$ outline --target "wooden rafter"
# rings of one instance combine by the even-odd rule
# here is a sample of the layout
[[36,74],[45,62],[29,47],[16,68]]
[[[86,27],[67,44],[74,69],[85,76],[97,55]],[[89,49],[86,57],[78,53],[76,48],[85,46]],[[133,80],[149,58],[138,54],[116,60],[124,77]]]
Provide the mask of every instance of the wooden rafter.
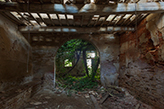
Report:
[[40,13],[37,13],[37,14],[41,20],[42,22],[46,24],[45,20],[41,17]]
[[123,14],[125,15],[122,15],[120,19],[119,18],[119,22],[118,20],[115,25],[119,25],[122,21],[123,17],[127,14]]
[[90,24],[92,20],[93,15],[89,17],[89,20],[87,26],[90,26]]
[[111,25],[113,21],[117,16],[117,13],[111,20],[108,24],[109,25]]
[[49,13],[46,13],[53,26],[55,25],[50,16]]
[[20,20],[18,19],[13,15],[9,12],[1,12],[0,14],[1,14],[15,23],[19,25],[20,23],[20,25],[23,24],[25,24]]
[[69,26],[69,22],[66,14],[65,15],[67,26]]
[[35,18],[33,16],[29,11],[28,13],[31,17],[31,19],[32,17],[34,21],[35,20],[38,24],[39,26],[40,24],[40,22]]
[[126,19],[121,25],[121,26],[127,23],[134,14],[132,14],[127,18]]
[[[134,31],[134,28],[132,27],[114,27],[110,26],[106,27],[84,27],[86,28],[78,27],[68,27],[58,26],[55,26],[51,27],[32,27],[29,29],[30,33],[55,33],[57,32],[61,33],[59,32],[66,33],[91,33],[89,32],[96,33],[109,33],[113,32],[126,31]],[[25,26],[21,27],[23,26],[20,26],[19,29],[22,33],[28,33],[28,28]]]
[[26,19],[20,12],[17,12],[21,17],[23,19],[29,23],[30,24],[34,26],[29,20],[30,19]]
[[61,26],[62,26],[61,19],[60,19],[58,14],[56,14],[58,21],[60,25]]
[[[130,21],[126,23],[126,26],[128,26],[133,22],[134,22],[135,19],[138,19],[136,18],[140,15],[139,14],[135,15],[135,18]],[[133,14],[133,16],[134,16],[134,15]],[[130,20],[130,19],[129,18],[129,20]]]
[[107,16],[105,16],[105,18],[100,25],[100,26],[104,26],[102,25],[107,21],[105,20],[109,17]]
[[100,15],[96,21],[95,20],[94,26],[96,26],[100,18]]
[[[72,14],[76,14],[81,15],[79,14],[88,15],[99,14],[104,15],[115,14],[120,13],[118,14],[127,13],[136,13],[134,12],[141,13],[147,13],[152,12],[150,13],[159,12],[163,12],[164,10],[164,2],[157,2],[159,3],[153,2],[149,2],[151,3],[128,3],[130,4],[122,3],[118,3],[118,5],[111,5],[113,6],[105,5],[87,4],[86,4],[83,6],[76,4],[78,5],[70,5],[64,4],[66,5],[60,4],[38,4],[37,6],[34,4],[30,4],[29,9],[30,12],[35,12],[44,13],[48,12],[49,13],[63,13]],[[27,4],[21,4],[15,3],[5,6],[0,1],[0,11],[17,11],[26,12],[28,11],[26,7]],[[81,7],[83,8],[80,8]]]
[[142,14],[138,14],[134,20],[132,21],[130,25],[132,25],[136,23],[138,24],[139,18],[143,17],[142,16]]
[[81,22],[81,26],[83,26],[83,24],[84,16],[82,16]]

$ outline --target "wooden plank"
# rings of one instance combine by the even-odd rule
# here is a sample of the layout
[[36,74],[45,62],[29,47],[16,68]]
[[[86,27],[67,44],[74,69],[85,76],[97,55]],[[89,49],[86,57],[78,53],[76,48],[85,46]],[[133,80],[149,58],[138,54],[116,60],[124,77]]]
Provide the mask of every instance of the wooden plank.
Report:
[[87,26],[90,26],[90,24],[92,20],[93,15],[91,16],[90,16]]
[[117,13],[108,24],[109,25],[111,25],[113,21],[117,16]]
[[58,14],[56,14],[56,15],[58,19],[58,23],[59,21],[60,26],[62,26],[62,24]]
[[125,25],[128,26],[134,22],[135,20],[136,19],[137,19],[140,14],[135,15],[135,17],[136,18],[132,19],[133,20],[129,22]]
[[19,25],[24,24],[21,20],[17,19],[14,15],[9,12],[2,12],[1,14],[5,17],[9,19],[15,23],[17,23]]
[[35,18],[33,16],[29,11],[28,13],[33,19],[34,20],[38,23],[39,26],[40,24],[40,22]]
[[149,13],[139,19],[138,21],[139,23],[149,15],[151,14]]
[[[30,29],[30,33],[54,33],[58,32],[61,33],[91,33],[89,32],[96,33],[109,33],[123,31],[134,31],[134,28],[132,27],[114,27],[110,26],[106,27],[84,27],[86,28],[80,27],[72,27],[68,26],[70,27],[64,26],[66,27],[62,26],[46,27],[35,27],[31,26]],[[19,29],[22,33],[28,33],[28,27],[26,26],[20,26]]]
[[100,17],[100,15],[96,21],[95,20],[94,26],[96,26],[98,21],[99,21]]
[[132,26],[134,25],[132,24],[138,24],[139,18],[143,17],[142,16],[142,14],[138,14],[134,20],[129,24]]
[[103,24],[107,21],[105,20],[109,17],[107,16],[106,15],[104,21],[101,21],[103,22],[99,25],[102,26],[103,26]]
[[53,26],[55,25],[50,16],[49,13],[46,13]]
[[27,19],[19,12],[17,12],[20,16],[30,24],[33,26],[35,26]]
[[83,26],[83,21],[85,16],[82,16],[81,22],[81,26]]
[[[138,4],[132,3],[127,3],[129,4],[123,3],[119,3],[116,5],[104,5],[88,4],[82,5],[76,4],[78,5],[69,4],[71,5],[65,4],[37,4],[37,7],[36,4],[30,4],[29,9],[30,12],[47,13],[45,12],[52,13],[61,13],[74,14],[93,15],[97,14],[106,15],[120,13],[118,14],[125,13],[136,13],[134,12],[141,13],[147,13],[152,12],[150,13],[163,12],[164,10],[164,2],[152,2],[148,3],[136,3]],[[12,4],[12,2],[10,6],[4,7],[4,3],[3,5],[0,1],[0,11],[17,11],[26,12],[29,10],[25,7],[27,7],[27,4],[21,4],[13,3],[13,7]]]
[[66,23],[67,21],[67,26],[69,26],[69,22],[66,14],[65,13]]
[[123,15],[122,15],[120,19],[119,18],[119,22],[118,20],[115,25],[121,24],[119,23],[121,22],[123,18],[126,14],[125,14]]
[[131,1],[132,0],[125,0],[125,3],[127,3]]
[[41,17],[40,13],[37,13],[37,14],[43,23],[44,22],[46,24],[45,20]]
[[131,14],[121,25],[121,26],[127,23],[134,14]]

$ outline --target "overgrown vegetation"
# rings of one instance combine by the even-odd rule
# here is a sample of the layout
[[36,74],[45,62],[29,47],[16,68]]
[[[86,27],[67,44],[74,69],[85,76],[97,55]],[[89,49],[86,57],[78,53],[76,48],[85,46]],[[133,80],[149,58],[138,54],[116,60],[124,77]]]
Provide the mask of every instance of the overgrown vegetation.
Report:
[[83,91],[89,89],[94,89],[95,87],[95,90],[98,86],[99,83],[100,85],[100,83],[99,79],[100,81],[100,76],[95,76],[95,78],[97,79],[93,80],[90,78],[87,77],[89,76],[79,77],[78,78],[76,77],[69,76],[65,78],[60,78],[60,80],[58,80],[63,82],[60,82],[60,85],[58,81],[57,84],[61,87],[62,87],[73,90],[79,91]]
[[[87,57],[86,51],[88,50],[97,51],[94,46],[90,43],[80,39],[75,39],[68,41],[63,45],[62,45],[58,51],[56,58],[57,72],[60,72],[60,76],[63,77],[68,76],[73,69],[74,69],[78,62],[82,54],[83,60],[83,66],[85,66],[81,68],[84,68],[84,73],[89,77],[87,78],[91,78],[94,79],[95,75],[96,75],[99,63],[99,57],[96,51],[96,54],[93,65],[92,66],[92,72],[90,73],[92,73],[90,76],[89,71],[90,69],[88,68],[87,63],[86,61]],[[64,64],[64,60],[69,60],[65,64],[69,65],[68,64],[69,63],[70,66],[71,65],[70,71],[69,69],[67,72]],[[73,62],[72,63],[72,66],[70,63],[68,62]]]
[[[100,78],[99,78],[100,76],[98,67],[99,65],[99,56],[96,49],[95,48],[92,44],[83,40],[78,39],[74,39],[69,41],[68,41],[63,45],[62,45],[58,51],[56,58],[57,72],[59,72],[57,76],[58,80],[59,80],[58,83],[61,87],[66,87],[64,88],[72,89],[78,91],[82,91],[86,89],[90,89],[95,88],[98,86]],[[79,76],[75,77],[71,76],[71,72],[77,65],[80,59],[81,56],[82,58],[82,65],[81,67],[85,76],[81,77]],[[92,68],[89,68],[87,65],[87,51],[95,51],[95,56],[92,60]],[[69,67],[69,71],[68,69]]]

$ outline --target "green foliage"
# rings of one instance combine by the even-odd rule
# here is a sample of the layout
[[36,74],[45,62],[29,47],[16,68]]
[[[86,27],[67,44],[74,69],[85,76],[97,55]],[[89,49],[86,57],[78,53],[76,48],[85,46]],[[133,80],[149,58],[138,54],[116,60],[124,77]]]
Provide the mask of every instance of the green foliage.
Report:
[[65,59],[67,59],[71,62],[75,62],[77,58],[77,55],[74,55],[78,52],[76,51],[82,51],[86,49],[91,50],[96,50],[94,46],[90,43],[80,39],[73,39],[69,41],[68,41],[60,47],[57,53],[56,60],[56,62],[57,72],[61,73],[65,73],[66,70],[64,65],[62,64],[66,64],[64,62]]
[[94,81],[90,78],[89,78],[86,76],[77,78],[75,77],[70,76],[66,78],[61,79],[64,80],[64,84],[63,87],[66,87],[72,90],[72,89],[78,91],[82,91],[88,89],[97,88],[97,87],[99,83],[98,81]]

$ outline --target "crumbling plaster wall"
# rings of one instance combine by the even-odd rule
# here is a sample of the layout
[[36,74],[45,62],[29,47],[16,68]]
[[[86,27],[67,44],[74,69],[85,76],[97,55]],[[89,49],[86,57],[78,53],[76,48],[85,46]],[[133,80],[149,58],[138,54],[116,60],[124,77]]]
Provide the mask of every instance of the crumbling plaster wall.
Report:
[[[0,91],[4,90],[8,90],[12,88],[21,84],[27,83],[31,81],[32,79],[32,74],[31,53],[31,47],[27,41],[25,39],[20,33],[17,28],[17,26],[10,21],[8,20],[4,17],[0,15]],[[27,62],[28,50],[29,52],[29,57],[28,72],[27,69]]]
[[[113,75],[119,71],[119,39],[118,37],[111,34],[95,34],[90,35],[84,34],[76,34],[70,35],[66,34],[62,36],[54,35],[55,39],[54,43],[54,47],[49,47],[33,47],[33,58],[34,68],[34,72],[38,72],[38,76],[39,74],[40,76],[47,72],[51,72],[51,74],[53,74],[54,69],[54,58],[56,54],[59,47],[67,41],[73,39],[82,39],[91,42],[98,50],[100,54],[100,60],[101,72],[100,70],[101,75],[101,79],[103,84],[106,85],[110,83],[110,81],[107,82],[109,83],[104,83],[105,79],[104,80],[104,75],[105,77]],[[116,77],[112,76],[113,81],[117,81],[117,74]],[[49,78],[54,77],[53,76],[53,75],[50,77],[49,75]],[[114,69],[110,68],[113,67]]]
[[164,28],[163,30],[164,24],[164,15],[160,14],[151,14],[144,20],[140,23],[136,31],[134,32],[128,32],[121,36],[120,39],[120,81],[120,85],[129,89],[133,95],[134,95],[139,99],[158,108],[164,109]]

